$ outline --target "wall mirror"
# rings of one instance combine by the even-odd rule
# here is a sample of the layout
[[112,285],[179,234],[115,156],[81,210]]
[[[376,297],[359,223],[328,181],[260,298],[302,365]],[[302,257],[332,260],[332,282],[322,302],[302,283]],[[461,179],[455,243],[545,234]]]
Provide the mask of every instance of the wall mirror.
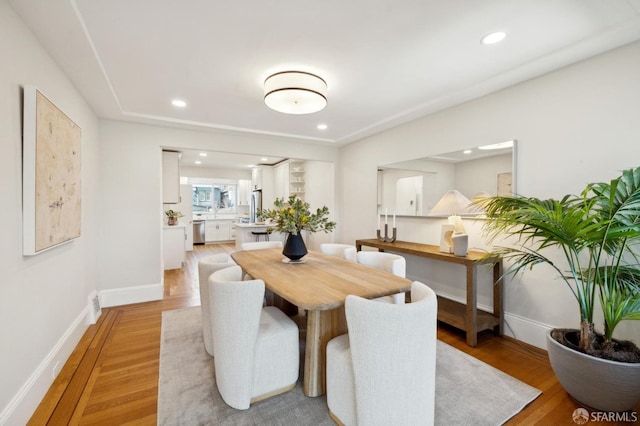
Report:
[[516,193],[515,166],[516,162],[517,142],[513,140],[503,142],[391,164],[378,166],[378,214],[393,213],[400,216],[428,216],[432,208],[448,190],[456,189],[471,201],[474,197],[489,196],[511,196]]

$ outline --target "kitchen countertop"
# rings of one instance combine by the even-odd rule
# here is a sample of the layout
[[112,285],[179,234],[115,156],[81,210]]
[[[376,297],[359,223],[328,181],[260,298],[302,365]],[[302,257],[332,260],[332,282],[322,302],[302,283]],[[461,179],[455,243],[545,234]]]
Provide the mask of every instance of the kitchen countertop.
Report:
[[249,223],[238,223],[237,222],[236,227],[243,228],[261,228],[272,227],[274,226],[273,224],[269,224],[261,223],[263,224]]
[[175,225],[166,225],[165,223],[164,227],[165,229],[180,228],[185,228],[187,224],[179,223]]
[[236,215],[223,215],[225,216],[219,215],[215,217],[211,215],[202,214],[201,216],[193,215],[193,220],[207,220],[214,221],[212,220],[221,221],[233,221],[238,220],[238,216]]

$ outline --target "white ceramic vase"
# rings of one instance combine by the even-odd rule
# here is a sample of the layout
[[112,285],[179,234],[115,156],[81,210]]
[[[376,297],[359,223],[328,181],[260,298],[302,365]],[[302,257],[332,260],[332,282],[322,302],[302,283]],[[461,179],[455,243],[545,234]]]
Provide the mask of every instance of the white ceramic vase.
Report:
[[462,257],[467,255],[468,251],[468,235],[463,233],[454,233],[451,238],[453,247],[453,251],[456,256],[460,256]]

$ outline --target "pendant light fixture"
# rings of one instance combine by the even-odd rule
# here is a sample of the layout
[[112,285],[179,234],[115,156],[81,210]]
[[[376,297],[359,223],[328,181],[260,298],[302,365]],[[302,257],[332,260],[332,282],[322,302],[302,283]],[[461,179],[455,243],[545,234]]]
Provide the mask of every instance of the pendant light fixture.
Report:
[[327,85],[325,81],[316,75],[310,73],[299,71],[284,71],[273,74],[264,81],[264,100],[266,105],[270,108],[276,111],[288,114],[310,114],[324,109],[327,104]]

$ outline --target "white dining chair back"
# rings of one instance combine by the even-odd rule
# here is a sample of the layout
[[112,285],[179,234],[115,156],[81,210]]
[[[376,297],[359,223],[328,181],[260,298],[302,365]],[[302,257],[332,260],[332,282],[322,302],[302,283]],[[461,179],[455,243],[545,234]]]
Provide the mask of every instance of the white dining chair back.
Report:
[[201,312],[203,336],[203,340],[206,352],[213,357],[213,337],[211,327],[211,309],[209,301],[209,289],[208,280],[211,274],[220,269],[223,269],[236,264],[228,253],[220,253],[198,259],[198,277],[201,308]]
[[355,246],[350,245],[346,244],[332,243],[322,243],[320,246],[321,253],[328,255],[342,258],[351,262],[356,262],[356,255],[357,251]]
[[437,301],[435,293],[425,285],[416,281],[411,285],[411,303],[400,305],[384,304],[351,295],[347,296],[345,304],[348,334],[336,337],[327,343],[327,404],[332,417],[345,425],[434,425],[436,366],[436,341]]
[[283,244],[282,241],[261,241],[257,242],[246,242],[241,244],[241,251],[265,249],[274,248],[283,248]]
[[[359,251],[356,256],[357,262],[361,264],[381,270],[386,271],[398,276],[405,278],[406,276],[406,259],[402,256],[386,252],[372,251]],[[405,303],[405,293],[398,293],[391,296],[374,299],[378,301],[390,303],[401,304]]]
[[280,310],[272,306],[262,308],[265,286],[263,280],[242,281],[242,270],[238,265],[215,271],[209,278],[210,292],[210,301],[212,308],[212,326],[214,342],[214,361],[216,385],[224,401],[230,406],[236,409],[248,409],[250,404],[295,388],[299,373],[299,337],[297,325]]

